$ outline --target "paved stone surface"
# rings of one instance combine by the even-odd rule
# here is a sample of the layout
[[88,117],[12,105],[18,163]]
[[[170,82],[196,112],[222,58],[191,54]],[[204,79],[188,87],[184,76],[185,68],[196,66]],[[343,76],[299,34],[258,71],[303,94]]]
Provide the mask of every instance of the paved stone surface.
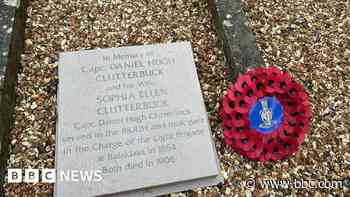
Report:
[[209,0],[209,4],[215,18],[216,27],[218,32],[221,37],[224,50],[227,60],[229,70],[228,72],[230,80],[234,81],[239,72],[244,72],[247,68],[259,66],[264,65],[264,61],[258,49],[255,41],[255,37],[251,30],[247,27],[248,21],[243,12],[240,0]]

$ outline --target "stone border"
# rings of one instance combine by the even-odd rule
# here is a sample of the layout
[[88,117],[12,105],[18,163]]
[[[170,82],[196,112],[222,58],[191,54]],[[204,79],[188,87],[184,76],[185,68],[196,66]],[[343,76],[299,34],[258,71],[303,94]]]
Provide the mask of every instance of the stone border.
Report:
[[23,51],[24,45],[25,12],[26,1],[12,0],[0,0],[0,194],[4,194],[3,188],[7,164],[8,156],[9,140],[8,135],[13,123],[13,115],[15,104],[15,88],[17,81],[17,74],[20,64],[20,57]]
[[212,12],[215,22],[217,32],[222,42],[223,47],[226,58],[229,80],[234,82],[239,73],[245,72],[248,68],[260,66],[264,66],[264,61],[257,47],[256,42],[255,36],[248,26],[248,21],[242,9],[241,0],[208,0],[209,6]]

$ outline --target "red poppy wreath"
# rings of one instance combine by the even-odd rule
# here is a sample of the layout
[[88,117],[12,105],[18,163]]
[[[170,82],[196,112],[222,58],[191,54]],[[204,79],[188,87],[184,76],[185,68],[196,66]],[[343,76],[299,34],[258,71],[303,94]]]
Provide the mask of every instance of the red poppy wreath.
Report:
[[271,160],[281,160],[294,153],[298,150],[298,146],[303,143],[305,136],[309,131],[312,114],[307,92],[304,90],[303,86],[294,80],[288,72],[280,70],[279,68],[273,66],[266,68],[258,68],[250,70],[245,74],[239,76],[236,83],[229,88],[223,100],[223,106],[221,112],[223,123],[225,142],[236,151],[247,158],[254,160],[266,161]]

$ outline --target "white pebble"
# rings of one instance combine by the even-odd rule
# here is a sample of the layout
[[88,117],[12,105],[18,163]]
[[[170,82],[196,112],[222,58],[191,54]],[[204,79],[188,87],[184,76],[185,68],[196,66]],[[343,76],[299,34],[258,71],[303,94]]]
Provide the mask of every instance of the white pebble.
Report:
[[22,145],[28,147],[32,145],[28,142],[22,142]]
[[37,107],[37,106],[36,102],[33,102],[31,106],[31,109],[36,109]]
[[9,34],[12,32],[12,28],[8,28],[10,29],[7,29],[6,33]]
[[229,27],[233,26],[233,24],[228,20],[224,20],[223,23],[223,25]]

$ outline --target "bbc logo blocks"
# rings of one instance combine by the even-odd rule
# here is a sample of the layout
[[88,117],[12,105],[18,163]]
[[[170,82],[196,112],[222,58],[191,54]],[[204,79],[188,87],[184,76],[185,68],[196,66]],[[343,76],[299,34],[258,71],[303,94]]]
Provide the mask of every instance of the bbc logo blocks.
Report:
[[56,170],[54,169],[42,169],[40,174],[39,169],[24,169],[26,170],[18,169],[8,169],[8,183],[20,183],[24,182],[27,183],[36,183],[40,182],[45,183],[54,183],[56,179]]

